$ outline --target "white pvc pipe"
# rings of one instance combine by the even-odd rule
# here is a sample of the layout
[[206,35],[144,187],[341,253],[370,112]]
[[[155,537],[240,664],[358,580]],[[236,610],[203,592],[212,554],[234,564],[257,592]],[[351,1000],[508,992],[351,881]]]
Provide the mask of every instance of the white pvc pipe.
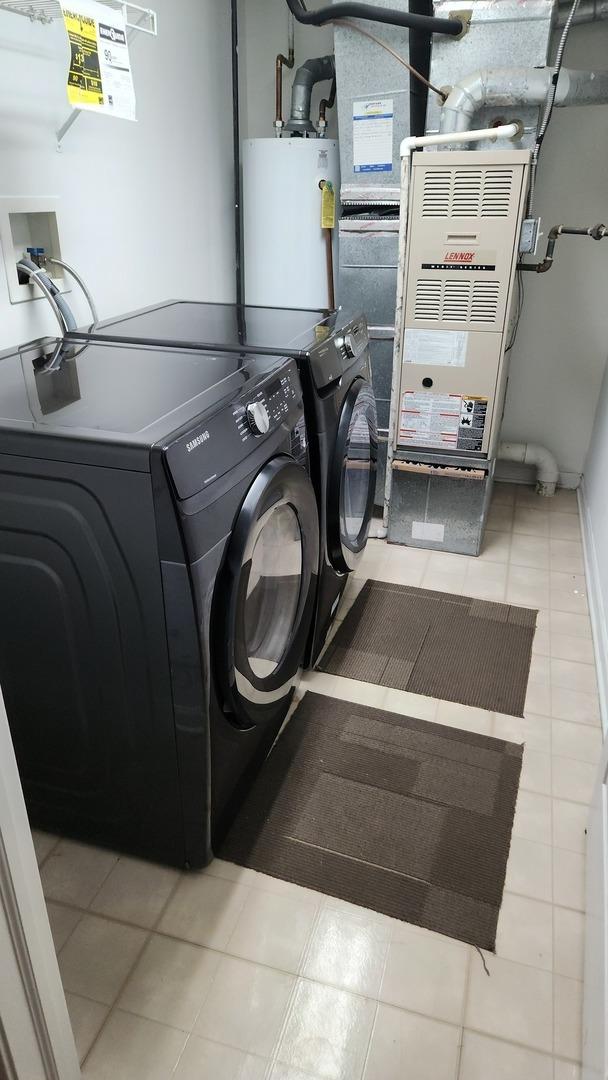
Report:
[[466,143],[484,140],[513,139],[520,133],[520,126],[516,123],[511,123],[490,128],[440,133],[422,136],[410,136],[401,141],[400,152],[402,157],[407,156],[414,148],[437,145],[456,143]]
[[544,496],[554,496],[559,475],[558,466],[556,460],[548,449],[539,445],[530,443],[522,443],[503,442],[499,443],[497,458],[535,466],[537,470],[537,494]]

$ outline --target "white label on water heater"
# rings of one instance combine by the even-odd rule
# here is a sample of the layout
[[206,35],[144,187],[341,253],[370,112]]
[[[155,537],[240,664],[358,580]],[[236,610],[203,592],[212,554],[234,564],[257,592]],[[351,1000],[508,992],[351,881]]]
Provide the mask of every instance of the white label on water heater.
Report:
[[465,367],[468,341],[468,333],[464,331],[447,331],[412,329],[406,329],[404,335],[403,363],[444,366]]
[[392,171],[393,151],[393,99],[371,99],[353,102],[353,168],[355,173]]

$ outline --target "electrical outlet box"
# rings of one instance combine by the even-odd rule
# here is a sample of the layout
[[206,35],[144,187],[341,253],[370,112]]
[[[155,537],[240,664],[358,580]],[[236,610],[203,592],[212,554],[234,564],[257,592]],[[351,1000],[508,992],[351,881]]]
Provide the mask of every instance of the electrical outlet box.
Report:
[[525,218],[522,222],[519,247],[519,254],[536,254],[539,235],[540,235],[540,218]]
[[[46,255],[52,258],[61,258],[60,233],[58,219],[58,198],[14,198],[0,198],[0,238],[7,279],[10,300],[12,304],[44,298],[43,292],[34,284],[20,284],[16,264],[26,253],[27,247],[43,247]],[[49,264],[45,271],[62,293],[68,291],[62,268]]]

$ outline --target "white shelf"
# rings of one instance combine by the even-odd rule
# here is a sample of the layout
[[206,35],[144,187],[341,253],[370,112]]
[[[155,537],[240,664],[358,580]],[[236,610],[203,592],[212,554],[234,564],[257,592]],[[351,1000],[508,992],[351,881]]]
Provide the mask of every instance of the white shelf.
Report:
[[[62,18],[61,8],[58,0],[0,0],[0,10],[27,17],[33,22],[38,22],[42,24],[49,24],[58,19]],[[113,0],[100,0],[98,1],[115,10],[122,9],[126,25],[131,30],[135,30],[157,36],[157,12],[134,3],[124,3]]]
[[[59,0],[0,0],[0,12],[4,11],[29,18],[31,22],[47,25],[63,18]],[[123,15],[128,31],[138,31],[157,37],[157,16],[154,10],[132,3],[124,3],[119,0],[99,0],[97,1],[114,10],[122,10]],[[80,110],[75,109],[56,133],[57,141],[57,149],[61,150],[61,142],[80,114]]]

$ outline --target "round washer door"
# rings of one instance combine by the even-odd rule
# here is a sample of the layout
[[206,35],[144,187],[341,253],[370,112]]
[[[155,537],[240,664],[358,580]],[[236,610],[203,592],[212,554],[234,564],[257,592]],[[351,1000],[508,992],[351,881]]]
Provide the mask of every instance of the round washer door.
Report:
[[330,467],[327,514],[329,555],[336,570],[346,572],[353,570],[366,545],[373,511],[376,477],[378,445],[376,402],[372,387],[365,378],[358,378],[351,385],[342,406],[333,460]]
[[249,489],[238,515],[229,544],[225,565],[216,586],[215,624],[219,647],[218,672],[232,720],[240,727],[246,728],[271,720],[286,709],[299,674],[313,617],[317,585],[319,549],[319,528],[315,494],[305,470],[288,456],[281,456],[270,461],[260,472]]

